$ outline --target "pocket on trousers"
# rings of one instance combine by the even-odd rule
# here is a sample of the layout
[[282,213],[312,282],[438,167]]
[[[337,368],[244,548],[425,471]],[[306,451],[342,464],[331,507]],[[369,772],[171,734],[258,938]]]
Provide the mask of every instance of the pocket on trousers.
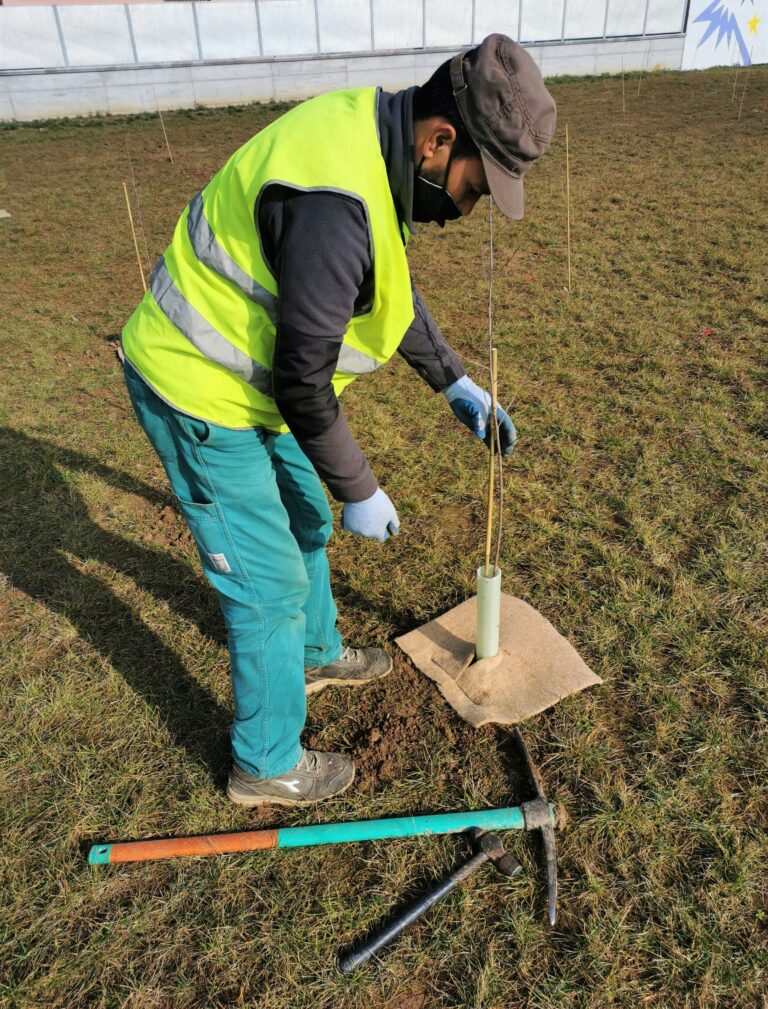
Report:
[[202,565],[207,574],[228,576],[240,580],[245,580],[245,574],[238,558],[218,504],[190,502],[177,498],[178,504],[198,548]]
[[175,419],[181,428],[192,441],[200,445],[204,445],[210,442],[213,431],[212,426],[207,422],[201,419],[175,412]]

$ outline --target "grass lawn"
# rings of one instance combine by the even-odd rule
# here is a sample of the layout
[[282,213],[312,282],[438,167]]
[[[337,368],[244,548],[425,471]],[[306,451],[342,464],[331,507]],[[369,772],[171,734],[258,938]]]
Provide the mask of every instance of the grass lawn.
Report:
[[[542,611],[607,682],[528,722],[523,732],[569,822],[559,834],[561,890],[557,927],[548,928],[542,863],[532,839],[507,835],[526,871],[510,882],[484,870],[407,933],[385,957],[346,979],[335,972],[335,954],[465,856],[460,838],[416,839],[131,866],[87,867],[90,842],[506,805],[526,797],[500,729],[471,730],[401,654],[390,679],[366,692],[330,690],[310,700],[305,742],[352,752],[360,770],[354,791],[314,811],[249,814],[224,798],[231,702],[223,625],[157,461],[131,414],[113,346],[141,291],[121,185],[135,173],[149,262],[160,254],[184,205],[237,146],[284,109],[277,106],[167,114],[175,164],[170,165],[157,117],[57,122],[0,131],[0,238],[0,515],[2,922],[0,1005],[6,1007],[385,1009],[725,1009],[766,1005],[764,923],[768,520],[766,339],[768,71],[752,70],[739,121],[731,71],[653,75],[627,79],[624,115],[619,78],[553,83],[561,126],[550,153],[529,175],[525,221],[495,223],[495,310],[501,397],[517,421],[521,440],[505,475],[504,586]],[[352,643],[385,643],[470,596],[484,540],[484,451],[403,361],[397,361],[347,392],[344,408],[375,472],[400,511],[403,532],[383,547],[338,533],[330,549],[342,629]],[[487,210],[483,203],[471,219],[420,230],[410,256],[414,276],[441,327],[480,382],[485,351]],[[564,122],[571,137],[573,286],[566,284]]]

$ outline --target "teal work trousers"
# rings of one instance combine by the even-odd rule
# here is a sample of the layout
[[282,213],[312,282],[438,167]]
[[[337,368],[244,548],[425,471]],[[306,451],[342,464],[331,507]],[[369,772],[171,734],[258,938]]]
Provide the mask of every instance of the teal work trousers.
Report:
[[293,768],[301,757],[300,735],[306,718],[304,668],[322,666],[338,660],[342,649],[325,548],[332,532],[332,516],[324,490],[314,469],[291,434],[276,435],[260,428],[233,430],[184,415],[166,403],[126,363],[125,380],[136,415],[163,464],[176,500],[197,545],[204,573],[216,591],[228,633],[234,712],[231,739],[234,762],[243,770],[261,777],[273,777]]

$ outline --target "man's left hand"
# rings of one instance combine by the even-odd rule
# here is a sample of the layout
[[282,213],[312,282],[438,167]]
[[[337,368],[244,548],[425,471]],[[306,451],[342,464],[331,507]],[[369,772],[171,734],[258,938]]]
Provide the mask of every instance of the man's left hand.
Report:
[[[474,383],[468,376],[464,376],[444,389],[443,393],[456,416],[471,430],[490,447],[490,430],[489,423],[491,408],[491,398],[489,394]],[[506,412],[497,404],[496,416],[498,420],[501,455],[510,455],[514,449],[517,437],[515,426]]]

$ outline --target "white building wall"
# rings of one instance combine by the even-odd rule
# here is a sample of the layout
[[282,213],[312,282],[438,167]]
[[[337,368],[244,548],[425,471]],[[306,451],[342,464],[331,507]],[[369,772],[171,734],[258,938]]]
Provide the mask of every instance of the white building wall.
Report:
[[[0,120],[32,121],[36,119],[145,112],[306,98],[325,91],[352,87],[380,85],[389,91],[422,83],[449,54],[446,50],[405,54],[333,56],[302,59],[191,64],[183,66],[162,66],[0,73]],[[544,76],[614,73],[642,69],[680,69],[685,38],[677,37],[526,46],[539,64]]]
[[686,0],[409,0],[226,0],[210,3],[184,1],[173,3],[0,7],[0,120],[31,121],[35,119],[139,112],[303,98],[332,89],[378,84],[391,90],[423,82],[448,55],[478,42],[495,29],[522,40],[547,76],[593,74],[645,68],[681,68]]

